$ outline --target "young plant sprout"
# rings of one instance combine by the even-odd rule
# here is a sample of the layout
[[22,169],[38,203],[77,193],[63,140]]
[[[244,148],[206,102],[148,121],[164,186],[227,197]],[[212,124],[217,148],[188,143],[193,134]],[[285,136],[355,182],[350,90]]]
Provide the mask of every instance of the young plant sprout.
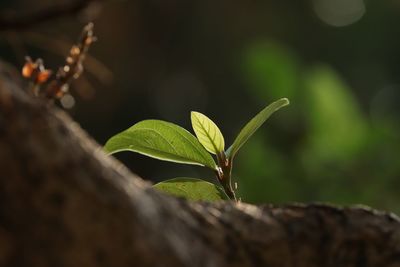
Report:
[[[194,200],[207,200],[211,201],[223,199],[237,200],[235,193],[237,186],[232,187],[232,170],[234,158],[240,149],[264,122],[276,111],[289,104],[288,99],[282,98],[266,107],[254,117],[245,125],[229,148],[225,150],[225,140],[219,128],[213,121],[203,114],[196,112],[191,112],[191,122],[196,137],[183,128],[175,124],[159,120],[147,120],[139,122],[126,130],[114,136],[108,140],[104,148],[107,152],[111,154],[122,151],[130,151],[139,153],[157,159],[179,163],[204,166],[212,170],[216,175],[217,179],[222,187],[197,179],[191,178],[177,178],[169,180],[156,184],[155,188],[177,196],[181,196]],[[217,157],[215,161],[211,154]]]

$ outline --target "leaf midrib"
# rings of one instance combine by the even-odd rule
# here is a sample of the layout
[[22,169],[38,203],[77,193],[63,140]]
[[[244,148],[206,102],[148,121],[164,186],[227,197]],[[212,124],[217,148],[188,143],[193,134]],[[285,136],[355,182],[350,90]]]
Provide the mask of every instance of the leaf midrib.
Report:
[[[209,163],[210,160],[206,159],[202,153],[199,149],[193,142],[193,141],[189,139],[178,131],[173,127],[167,123],[161,121],[157,121],[167,127],[176,133],[187,141],[194,150],[198,152],[197,155],[199,155],[204,161],[205,162]],[[158,131],[152,128],[144,127],[139,128],[141,129],[128,129],[127,132],[135,132],[144,131],[144,130],[153,132],[159,136],[168,143],[169,146],[177,153],[178,153],[173,145]],[[188,159],[192,160],[196,160],[192,157],[190,157],[184,150],[184,152]],[[169,155],[173,155],[173,154],[166,152],[165,153]],[[161,151],[159,150],[151,149],[154,151]],[[184,157],[178,156],[182,159]],[[181,130],[185,131],[185,128]],[[141,152],[135,151],[136,152],[140,153]],[[209,152],[205,151],[203,151],[207,153]],[[120,137],[124,137],[126,136],[122,136]],[[214,170],[215,166],[213,166]],[[202,165],[206,166],[205,164]],[[189,131],[188,134],[190,134]],[[207,166],[210,167],[212,166]]]
[[134,149],[131,145],[126,148],[118,149],[113,152],[115,153],[123,151],[131,151],[144,155],[154,158],[164,160],[175,162],[188,163],[195,164],[193,165],[207,166],[205,164],[191,158],[187,157],[185,157],[174,154],[160,150],[158,150],[141,145],[135,145],[135,147],[137,147],[145,149],[149,151],[157,152],[161,154],[164,154],[170,156],[170,158],[174,158],[174,160],[162,158],[161,156],[158,157],[153,154],[148,153],[135,149]]
[[[197,115],[195,115],[196,119],[199,123],[201,128],[202,128],[206,135],[211,141],[211,143],[214,148],[216,153],[220,152],[215,143],[213,138],[209,135],[209,132],[205,129],[204,124],[204,119],[203,122],[201,122]],[[215,130],[214,139],[215,137],[216,133],[217,135],[217,130]]]

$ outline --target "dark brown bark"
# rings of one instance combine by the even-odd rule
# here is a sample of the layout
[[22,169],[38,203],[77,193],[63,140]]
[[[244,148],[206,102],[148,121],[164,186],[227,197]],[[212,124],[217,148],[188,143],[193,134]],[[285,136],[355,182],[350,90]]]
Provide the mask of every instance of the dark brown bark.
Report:
[[340,208],[324,205],[312,205],[266,206],[258,207],[246,204],[236,204],[232,202],[210,203],[190,203],[184,200],[166,196],[152,190],[147,183],[131,173],[113,158],[105,155],[100,147],[94,142],[63,112],[28,96],[5,79],[0,79],[0,266],[60,267],[65,266],[219,266],[335,266],[400,266],[400,220],[394,215],[360,207]]

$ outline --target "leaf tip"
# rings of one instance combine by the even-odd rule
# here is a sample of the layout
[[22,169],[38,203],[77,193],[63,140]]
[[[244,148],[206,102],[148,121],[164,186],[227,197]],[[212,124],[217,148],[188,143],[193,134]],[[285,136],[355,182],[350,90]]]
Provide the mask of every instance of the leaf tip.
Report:
[[282,102],[282,106],[286,106],[290,104],[290,102],[288,98],[283,98],[279,100]]
[[192,121],[193,119],[194,118],[201,114],[202,113],[200,113],[196,111],[191,111],[190,113]]

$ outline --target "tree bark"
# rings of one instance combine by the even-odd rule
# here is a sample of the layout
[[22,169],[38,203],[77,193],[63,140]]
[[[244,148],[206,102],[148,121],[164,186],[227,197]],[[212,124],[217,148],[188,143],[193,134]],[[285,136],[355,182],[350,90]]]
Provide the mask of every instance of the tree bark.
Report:
[[116,160],[104,154],[99,146],[66,114],[53,106],[32,98],[3,77],[0,81],[0,266],[60,267],[67,266],[172,266],[197,266],[201,267],[248,266],[326,266],[400,266],[400,219],[393,214],[376,211],[366,207],[356,207],[342,208],[324,205],[255,206],[242,203],[224,202],[214,203],[190,202],[161,194],[155,191],[145,182],[130,172]]

